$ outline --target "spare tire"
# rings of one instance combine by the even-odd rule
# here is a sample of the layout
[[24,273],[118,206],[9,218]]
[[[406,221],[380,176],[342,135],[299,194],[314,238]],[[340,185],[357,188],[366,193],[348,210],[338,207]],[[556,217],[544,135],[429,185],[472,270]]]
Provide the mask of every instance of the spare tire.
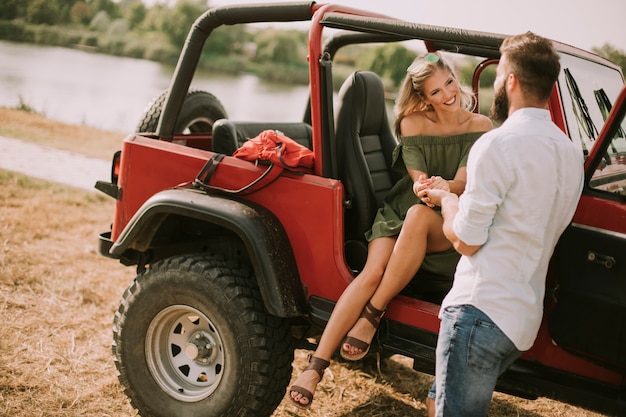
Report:
[[[190,90],[187,94],[183,103],[175,128],[174,134],[194,134],[211,133],[214,122],[219,119],[227,118],[227,114],[221,102],[213,95],[205,91],[199,90]],[[136,129],[136,132],[147,133],[152,133],[156,132],[158,123],[167,95],[168,91],[164,91],[163,93],[151,101],[147,107]]]

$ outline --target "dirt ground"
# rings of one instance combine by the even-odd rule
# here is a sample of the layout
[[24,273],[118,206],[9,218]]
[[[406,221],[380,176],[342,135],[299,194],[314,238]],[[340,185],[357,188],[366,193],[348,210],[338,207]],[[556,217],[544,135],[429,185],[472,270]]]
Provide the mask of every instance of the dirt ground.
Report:
[[[134,270],[97,254],[97,235],[109,226],[113,213],[113,200],[101,194],[39,180],[0,169],[0,325],[0,417],[45,417],[106,416],[127,417],[136,415],[117,380],[111,349],[113,316],[123,292],[135,275]],[[413,371],[409,359],[393,357],[379,363],[374,360],[354,365],[333,361],[317,391],[312,409],[307,412],[297,411],[285,398],[272,417],[308,416],[313,417],[379,417],[426,416],[423,400],[433,378]],[[601,415],[545,399],[530,401],[496,393],[488,416],[553,417],[557,416],[592,417]],[[297,350],[294,365],[294,377],[304,368],[307,351]],[[80,127],[66,127],[65,136],[87,137]],[[110,155],[96,146],[89,154]],[[46,134],[45,124],[39,135]],[[107,142],[105,148],[117,146]],[[19,123],[29,123],[27,118]]]

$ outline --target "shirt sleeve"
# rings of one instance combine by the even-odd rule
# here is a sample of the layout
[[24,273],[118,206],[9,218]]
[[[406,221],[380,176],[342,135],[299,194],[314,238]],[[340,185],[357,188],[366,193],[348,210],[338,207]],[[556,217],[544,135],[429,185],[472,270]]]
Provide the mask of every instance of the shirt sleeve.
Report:
[[512,174],[508,167],[512,165],[507,161],[508,155],[501,148],[495,138],[489,135],[485,135],[476,142],[469,153],[467,165],[467,181],[465,190],[459,200],[459,210],[453,222],[453,229],[458,238],[468,245],[483,245],[487,240],[490,227],[493,223],[497,210],[504,198],[512,180]]

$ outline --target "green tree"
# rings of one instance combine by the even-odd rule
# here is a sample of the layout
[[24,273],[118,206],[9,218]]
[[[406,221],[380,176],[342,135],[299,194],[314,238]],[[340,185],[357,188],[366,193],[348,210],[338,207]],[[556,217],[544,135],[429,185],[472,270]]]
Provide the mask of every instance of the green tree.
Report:
[[209,55],[224,55],[245,53],[244,49],[249,39],[249,35],[243,25],[234,25],[230,26],[221,26],[213,31],[207,41],[205,48]]
[[71,22],[84,25],[88,25],[93,17],[93,13],[91,8],[85,1],[79,0],[71,7],[70,12],[70,18]]
[[53,25],[57,23],[59,16],[59,6],[56,0],[32,0],[28,5],[26,9],[26,18],[29,23],[40,24]]
[[257,50],[256,57],[259,62],[288,63],[300,62],[302,58],[302,47],[304,46],[300,40],[297,31],[287,31],[283,30],[267,29],[260,33],[256,38]]
[[171,44],[178,48],[182,47],[189,31],[192,25],[195,21],[205,10],[201,0],[180,0],[172,9],[170,13],[168,13],[167,18],[162,20],[160,29],[166,34]]
[[101,11],[106,12],[109,17],[113,19],[121,18],[122,16],[120,5],[112,0],[91,0],[91,6],[94,13]]
[[398,87],[406,76],[406,70],[415,57],[416,53],[399,44],[387,44],[376,47],[368,48],[359,60],[358,65],[362,68],[376,72],[382,77],[387,79],[392,83],[394,87]]
[[56,0],[57,5],[58,7],[58,11],[56,17],[55,25],[60,25],[73,23],[71,13],[72,9],[76,2],[84,0]]
[[0,20],[13,20],[19,16],[19,0],[3,0],[0,3]]
[[593,52],[609,60],[622,68],[623,74],[626,74],[626,54],[623,50],[619,50],[613,46],[607,43],[605,43],[602,47],[598,48],[592,48]]
[[144,21],[146,17],[147,13],[147,9],[145,5],[141,2],[135,2],[128,7],[127,15],[127,19],[130,25],[131,29],[139,28]]
[[157,4],[146,10],[146,15],[143,20],[138,29],[147,32],[160,31],[163,25],[163,21],[167,19],[168,9],[162,4]]

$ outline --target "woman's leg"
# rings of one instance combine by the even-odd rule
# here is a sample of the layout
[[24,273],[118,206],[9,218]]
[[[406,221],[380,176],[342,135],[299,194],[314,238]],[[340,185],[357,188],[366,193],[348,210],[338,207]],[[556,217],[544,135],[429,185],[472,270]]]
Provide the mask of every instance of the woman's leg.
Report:
[[[380,282],[395,244],[395,238],[377,238],[369,244],[367,261],[363,270],[348,286],[339,299],[324,330],[316,350],[313,355],[319,359],[329,360],[350,328],[354,325],[365,305],[375,291]],[[313,371],[303,371],[293,384],[313,392],[320,379],[319,375]],[[293,400],[306,406],[308,400],[296,391],[291,391],[290,395]]]
[[[453,246],[445,237],[442,230],[442,218],[440,214],[422,203],[411,207],[408,211],[402,228],[392,252],[380,283],[369,301],[375,309],[383,310],[392,299],[406,286],[417,272],[421,265],[427,252],[441,252],[449,249]],[[366,342],[371,340],[376,330],[370,322],[364,319],[357,321],[353,327],[349,330],[348,335]],[[361,353],[360,349],[345,343],[341,348],[352,356]]]

